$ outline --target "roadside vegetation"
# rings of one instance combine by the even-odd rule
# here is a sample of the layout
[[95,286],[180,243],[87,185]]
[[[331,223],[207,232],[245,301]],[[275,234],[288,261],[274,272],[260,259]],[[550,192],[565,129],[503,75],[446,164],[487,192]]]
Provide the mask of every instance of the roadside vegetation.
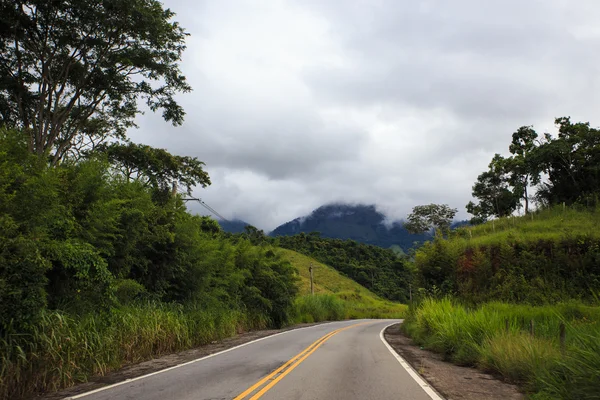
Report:
[[[449,360],[459,364],[476,366],[500,375],[509,381],[518,383],[531,399],[598,399],[600,391],[600,229],[599,195],[600,132],[585,123],[572,123],[569,118],[560,118],[556,120],[559,132],[557,138],[545,133],[541,139],[531,127],[520,128],[513,136],[508,159],[496,154],[490,165],[490,169],[479,176],[473,188],[473,195],[479,202],[467,204],[467,210],[473,214],[472,225],[451,231],[437,232],[436,237],[417,250],[414,257],[417,300],[409,312],[402,329],[418,343],[445,356]],[[524,204],[525,215],[514,217],[514,212]],[[531,201],[538,205],[534,211],[530,205]]]
[[600,232],[597,227],[600,222],[600,210],[593,208],[578,209],[561,205],[538,211],[527,216],[502,218],[475,227],[461,228],[451,233],[449,238],[438,237],[420,248],[415,255],[418,286],[423,293],[456,295],[465,302],[475,303],[493,300],[534,304],[545,304],[574,299],[586,302],[594,301],[596,292],[600,286]]
[[169,185],[141,174],[135,179],[127,179],[102,153],[76,162],[63,161],[60,165],[51,167],[26,151],[26,143],[17,132],[0,128],[0,396],[11,399],[37,391],[52,390],[86,380],[90,375],[107,372],[124,364],[209,342],[244,330],[283,326],[293,321],[293,306],[297,290],[296,270],[271,246],[254,246],[247,240],[225,238],[215,220],[188,214],[180,195],[173,195]]
[[273,243],[256,243],[249,237],[225,235],[214,220],[188,213],[184,200],[194,189],[212,184],[201,160],[130,141],[126,132],[135,126],[136,116],[147,109],[161,113],[164,120],[178,126],[183,123],[185,112],[175,98],[191,89],[179,67],[188,33],[174,20],[175,14],[156,0],[91,2],[86,0],[68,0],[57,2],[21,0],[0,3],[3,27],[0,33],[0,147],[0,399],[16,399],[73,385],[128,364],[214,341],[246,330],[281,327],[302,320],[336,319],[362,315],[337,297],[297,298],[299,274]]
[[[588,399],[597,398],[600,381],[600,308],[588,306],[575,302],[541,306],[521,305],[497,302],[485,303],[475,307],[466,307],[457,301],[446,298],[435,300],[430,298],[422,301],[407,318],[402,328],[418,344],[442,354],[449,360],[461,365],[477,366],[487,371],[500,375],[508,381],[520,384],[530,395],[531,399]],[[564,325],[564,345],[561,346],[561,324]]]

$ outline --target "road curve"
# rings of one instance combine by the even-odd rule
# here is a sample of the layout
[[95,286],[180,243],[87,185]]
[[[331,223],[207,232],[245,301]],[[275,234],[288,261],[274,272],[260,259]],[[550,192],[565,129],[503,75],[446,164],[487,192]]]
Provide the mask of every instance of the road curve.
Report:
[[177,367],[69,398],[87,400],[123,400],[127,399],[170,400],[234,399],[238,400],[311,399],[360,399],[439,400],[425,384],[416,381],[381,339],[380,334],[383,328],[394,322],[389,320],[356,320],[330,323],[294,330],[271,336]]

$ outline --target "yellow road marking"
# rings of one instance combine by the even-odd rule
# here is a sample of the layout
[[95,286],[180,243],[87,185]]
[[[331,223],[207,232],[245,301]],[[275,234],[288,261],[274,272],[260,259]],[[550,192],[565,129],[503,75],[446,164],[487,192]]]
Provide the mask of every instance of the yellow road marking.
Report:
[[325,335],[314,342],[306,348],[296,355],[289,360],[281,366],[243,392],[239,395],[234,398],[234,400],[240,400],[244,398],[274,376],[279,373],[286,368],[295,361],[306,352],[316,345],[321,341],[325,340],[331,336],[337,333],[339,329],[331,332]]
[[[334,335],[344,330],[361,325],[365,324],[370,322],[362,322],[338,329],[331,332],[318,339],[306,348],[275,370],[234,398],[234,400],[241,400],[256,390],[270,380],[272,381],[266,385],[258,392],[249,399],[252,400],[256,400],[262,396],[284,377],[302,362],[318,348]],[[274,379],[272,378],[278,374],[281,374]]]

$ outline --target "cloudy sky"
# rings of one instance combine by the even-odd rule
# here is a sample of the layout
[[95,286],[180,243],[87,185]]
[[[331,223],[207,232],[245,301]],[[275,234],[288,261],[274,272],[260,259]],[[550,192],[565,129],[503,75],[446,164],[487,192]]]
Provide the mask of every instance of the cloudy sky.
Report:
[[553,131],[553,117],[566,116],[600,125],[600,3],[596,0],[263,0],[164,0],[165,5],[178,14],[176,18],[191,34],[181,67],[195,91],[178,98],[188,113],[183,126],[174,128],[150,112],[139,119],[140,129],[131,132],[132,139],[204,160],[213,183],[208,189],[196,189],[195,194],[228,218],[241,218],[266,231],[329,202],[374,203],[391,218],[402,218],[417,204],[446,203],[460,210],[459,217],[468,217],[463,206],[470,200],[471,186],[496,152],[506,153],[511,135],[519,126],[532,125],[539,131]]

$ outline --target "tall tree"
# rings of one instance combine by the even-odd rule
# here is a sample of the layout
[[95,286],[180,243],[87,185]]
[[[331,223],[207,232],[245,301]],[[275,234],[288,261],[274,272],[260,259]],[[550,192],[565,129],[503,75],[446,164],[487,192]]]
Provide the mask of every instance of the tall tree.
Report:
[[544,137],[544,141],[535,151],[535,159],[540,171],[545,173],[547,180],[543,182],[537,195],[545,204],[553,204],[562,203],[571,204],[579,201],[586,202],[591,200],[595,203],[600,195],[600,130],[591,128],[589,123],[572,123],[568,117],[558,118],[554,121],[559,129],[558,137],[554,138],[547,133]]
[[536,140],[538,135],[534,129],[530,126],[523,126],[516,131],[512,136],[512,141],[509,147],[509,152],[514,155],[506,160],[506,167],[510,175],[509,182],[513,187],[513,194],[521,196],[525,204],[525,213],[529,214],[529,200],[528,185],[539,183],[539,173],[532,157],[532,153],[536,150]]
[[407,218],[407,222],[404,224],[406,229],[411,233],[425,233],[430,231],[433,229],[441,233],[446,233],[450,228],[452,222],[458,210],[445,204],[431,204],[427,205],[414,206],[412,213]]
[[187,193],[191,194],[192,188],[197,185],[205,187],[211,184],[209,176],[203,169],[204,163],[194,157],[174,155],[163,149],[154,148],[148,145],[128,143],[127,144],[113,143],[109,145],[102,145],[97,148],[97,152],[106,154],[112,165],[122,172],[127,180],[137,179],[161,191],[169,191],[175,186],[184,187]]
[[162,117],[176,125],[183,123],[184,111],[174,98],[175,94],[191,90],[179,68],[178,62],[185,47],[186,32],[173,19],[174,13],[155,0],[13,0],[0,2],[0,124],[21,129],[28,137],[29,150],[40,156],[51,155],[53,163],[59,162],[73,147],[92,146],[113,137],[124,138],[127,128],[134,126],[134,118],[140,111],[138,100],[142,99],[152,111],[162,110]]
[[510,176],[508,172],[507,160],[497,153],[489,164],[489,170],[479,175],[472,189],[472,195],[480,201],[477,203],[469,202],[466,207],[468,212],[476,217],[471,222],[483,222],[492,216],[501,217],[508,216],[517,209],[521,196],[520,192],[511,190],[510,181]]

